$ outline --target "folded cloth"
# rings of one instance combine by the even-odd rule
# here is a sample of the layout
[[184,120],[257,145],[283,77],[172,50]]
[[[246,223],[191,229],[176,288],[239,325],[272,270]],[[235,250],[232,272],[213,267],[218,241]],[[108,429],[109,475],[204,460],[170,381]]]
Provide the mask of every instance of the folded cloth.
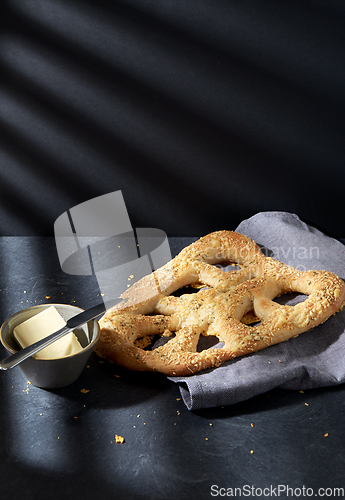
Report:
[[[226,362],[217,368],[206,370],[197,374],[185,377],[169,377],[169,379],[179,384],[181,395],[188,409],[192,410],[229,405],[248,399],[278,387],[286,389],[301,390],[336,385],[345,382],[345,309],[330,318],[323,324],[286,342],[271,346],[261,351]],[[302,271],[312,269],[332,271],[343,279],[345,278],[345,246],[340,242],[323,234],[318,230],[304,223],[294,214],[282,212],[262,212],[244,221],[237,227],[236,231],[253,239],[262,247],[265,254],[275,258]]]

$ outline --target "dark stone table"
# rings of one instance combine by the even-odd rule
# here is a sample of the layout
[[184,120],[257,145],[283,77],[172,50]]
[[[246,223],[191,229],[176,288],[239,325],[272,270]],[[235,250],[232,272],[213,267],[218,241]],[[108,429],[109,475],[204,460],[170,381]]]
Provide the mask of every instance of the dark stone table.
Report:
[[[92,354],[88,365],[75,383],[59,390],[43,390],[29,384],[18,368],[0,373],[1,398],[0,479],[2,497],[9,500],[90,499],[172,499],[187,500],[240,496],[248,498],[265,497],[291,497],[344,495],[345,444],[345,386],[303,392],[276,390],[232,406],[190,412],[181,400],[178,386],[160,374],[130,372],[104,361]],[[1,289],[0,294],[1,321],[18,310],[38,303],[53,302],[73,303],[86,309],[99,301],[99,290],[92,278],[66,275],[61,271],[53,237],[1,237],[0,242]],[[177,238],[170,241],[173,254],[194,238]],[[122,445],[115,442],[115,434],[125,437]],[[5,350],[1,346],[1,355],[5,357]]]

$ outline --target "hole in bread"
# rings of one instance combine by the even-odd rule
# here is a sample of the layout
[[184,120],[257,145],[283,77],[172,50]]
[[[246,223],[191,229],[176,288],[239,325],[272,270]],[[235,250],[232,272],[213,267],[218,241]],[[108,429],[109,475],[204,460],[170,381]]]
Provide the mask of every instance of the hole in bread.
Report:
[[[162,336],[158,334],[146,336],[137,339],[135,342],[136,347],[146,350],[153,350],[166,344],[176,336],[173,331],[170,336]],[[197,352],[201,352],[212,347],[221,348],[225,345],[222,343],[217,336],[209,335],[203,336],[201,334],[197,346]]]
[[140,349],[149,350],[151,349],[153,342],[154,344],[155,337],[159,337],[159,335],[145,335],[145,336],[137,338],[134,342],[134,346],[140,348]]
[[213,347],[222,348],[225,344],[219,340],[217,336],[210,335],[206,336],[200,335],[200,337],[197,346],[197,352],[201,352],[205,350]]
[[226,274],[235,273],[240,270],[244,267],[234,262],[220,262],[218,263],[210,264],[211,266],[216,268],[223,272],[228,273]]
[[281,295],[272,300],[273,301],[282,305],[286,305],[293,306],[297,304],[305,301],[308,297],[308,295],[302,294],[298,292],[290,292]]
[[261,321],[255,313],[254,310],[250,310],[252,311],[248,311],[241,319],[241,322],[244,324],[254,326],[260,325]]
[[171,294],[172,296],[179,297],[182,295],[187,294],[198,293],[199,290],[206,287],[207,286],[201,283],[195,283],[193,284],[184,286],[184,287],[178,289],[172,293]]
[[152,350],[157,348],[165,344],[171,340],[176,336],[174,332],[173,333],[172,331],[170,336],[162,335],[157,334],[152,336],[153,337],[151,343],[146,349],[147,350]]
[[218,268],[225,272],[228,272],[240,270],[243,266],[240,265],[235,262],[219,262],[221,263],[213,264],[213,265]]
[[[281,305],[286,305],[293,306],[305,301],[308,297],[308,295],[301,294],[297,292],[288,292],[277,297],[272,300]],[[242,323],[250,326],[255,327],[261,324],[260,318],[255,314],[254,310],[249,310],[241,319]]]

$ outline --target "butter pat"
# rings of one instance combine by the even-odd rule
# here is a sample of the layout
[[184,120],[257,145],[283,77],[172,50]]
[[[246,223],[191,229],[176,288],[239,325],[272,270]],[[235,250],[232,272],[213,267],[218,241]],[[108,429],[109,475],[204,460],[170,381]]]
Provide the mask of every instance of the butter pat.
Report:
[[[55,307],[51,306],[15,327],[13,331],[14,337],[20,346],[24,348],[46,337],[52,333],[64,327],[66,323]],[[41,359],[61,358],[81,351],[82,347],[74,333],[70,332],[50,345],[38,352],[34,357]]]

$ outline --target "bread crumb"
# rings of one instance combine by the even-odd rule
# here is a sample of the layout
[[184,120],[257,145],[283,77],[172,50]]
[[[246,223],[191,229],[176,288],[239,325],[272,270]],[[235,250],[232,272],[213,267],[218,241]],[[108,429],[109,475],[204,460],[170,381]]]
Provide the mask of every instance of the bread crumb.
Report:
[[116,434],[115,435],[115,442],[118,443],[123,444],[125,441],[124,437],[120,436]]
[[328,437],[329,436],[328,432],[324,434],[324,437]]
[[86,389],[82,389],[79,391],[85,394],[89,392],[90,391]]
[[250,427],[254,427],[254,424],[253,423],[249,424],[252,426]]

